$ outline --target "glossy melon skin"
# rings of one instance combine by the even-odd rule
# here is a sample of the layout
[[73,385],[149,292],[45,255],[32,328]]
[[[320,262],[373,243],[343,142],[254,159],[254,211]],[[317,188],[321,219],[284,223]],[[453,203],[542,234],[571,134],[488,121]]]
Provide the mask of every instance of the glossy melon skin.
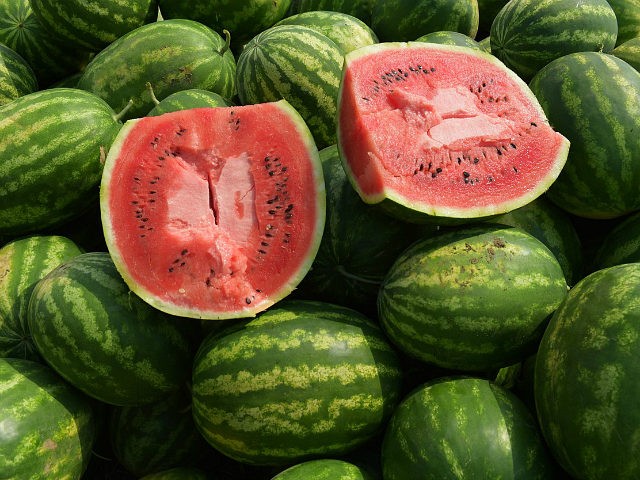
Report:
[[246,106],[189,109],[129,121],[121,130],[106,160],[101,186],[101,212],[107,246],[116,266],[131,290],[153,306],[169,314],[206,319],[228,319],[254,316],[288,295],[308,271],[319,246],[325,219],[325,189],[318,152],[308,128],[300,116],[285,100]]

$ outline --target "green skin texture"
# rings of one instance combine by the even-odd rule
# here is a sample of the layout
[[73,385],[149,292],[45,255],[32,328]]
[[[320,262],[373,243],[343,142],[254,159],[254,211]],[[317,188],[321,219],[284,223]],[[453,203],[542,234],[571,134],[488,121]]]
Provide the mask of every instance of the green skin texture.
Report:
[[586,0],[578,2],[571,0],[516,0],[510,2],[498,12],[491,26],[490,34],[491,52],[526,81],[530,80],[540,69],[553,60],[574,52],[591,51],[610,52],[615,46],[618,29],[616,15],[606,0]]
[[437,31],[439,32],[434,32],[423,35],[415,40],[419,42],[435,43],[447,45],[454,45],[480,49],[480,45],[473,39],[467,35],[458,32],[448,31]]
[[29,0],[3,0],[0,4],[0,42],[17,52],[27,61],[34,71],[40,88],[46,88],[53,83],[74,73],[80,71],[89,60],[90,52],[76,47],[64,46],[51,32],[38,21],[33,12]]
[[293,466],[292,466],[273,477],[272,480],[372,480],[371,476],[358,466],[342,460],[328,459],[309,460]]
[[44,359],[67,381],[90,396],[110,405],[139,405],[159,400],[182,386],[187,378],[193,351],[192,347],[193,323],[181,318],[166,316],[130,292],[106,252],[92,252],[77,256],[58,267],[37,283],[32,294],[28,309],[28,324],[35,344]]
[[90,401],[86,397],[63,381],[55,372],[45,365],[24,359],[0,358],[0,390],[2,394],[0,405],[3,433],[0,437],[0,470],[3,480],[35,480],[80,478],[88,466],[96,431],[96,420]]
[[[192,417],[190,395],[183,388],[176,392],[156,402],[138,406],[113,407],[110,412],[108,427],[110,443],[115,457],[120,464],[138,477],[161,471],[179,465],[191,464],[199,454],[205,451],[206,444],[197,431]],[[207,448],[207,455],[216,455]]]
[[27,307],[32,292],[37,282],[60,264],[82,253],[74,242],[65,237],[50,235],[36,235],[15,240],[0,248],[0,357],[11,357],[35,360],[39,360],[39,355],[32,341],[27,322]]
[[80,47],[94,52],[98,52],[123,35],[145,24],[156,21],[158,14],[158,7],[157,0],[128,0],[124,2],[116,0],[102,0],[97,9],[95,3],[90,0],[68,0],[61,2],[54,0],[29,0],[35,15],[43,26],[62,42],[74,47]]
[[383,476],[385,480],[419,479],[424,480],[493,479],[511,480],[520,479],[533,479],[546,480],[555,478],[556,468],[544,445],[533,416],[519,398],[509,391],[483,379],[458,377],[444,377],[421,385],[406,397],[396,409],[387,427],[382,446],[382,460]]
[[344,55],[351,51],[364,46],[378,43],[378,38],[374,31],[365,23],[356,17],[345,13],[332,11],[310,11],[292,15],[285,18],[275,25],[302,25],[313,29],[329,37],[341,50]]
[[640,0],[608,0],[611,7],[615,12],[619,27],[616,45],[619,45],[635,37],[640,36]]
[[121,126],[113,111],[105,101],[90,93],[75,89],[56,88],[38,91],[21,97],[0,108],[0,185],[9,187],[0,189],[0,234],[21,235],[59,226],[84,211],[92,200],[97,198],[104,157]]
[[32,69],[23,57],[5,45],[0,43],[0,107],[14,99],[27,94],[32,93],[38,89],[37,80]]
[[313,11],[335,11],[348,14],[360,19],[368,25],[371,25],[371,13],[373,4],[375,0],[292,0],[291,6],[289,10],[288,16],[304,12]]
[[626,217],[613,227],[604,237],[595,253],[595,257],[591,266],[592,271],[623,264],[628,263],[640,262],[640,211],[628,217]]
[[486,224],[455,229],[416,242],[401,255],[385,277],[378,296],[378,314],[384,330],[401,351],[412,357],[440,367],[465,371],[488,371],[518,362],[534,351],[549,318],[566,294],[568,288],[560,265],[547,247],[533,236],[517,228]]
[[219,34],[202,24],[185,18],[156,22],[142,26],[122,36],[97,54],[87,66],[78,82],[78,88],[92,92],[102,98],[120,113],[132,99],[133,105],[122,115],[123,120],[144,116],[155,106],[146,84],[151,83],[156,97],[160,100],[177,91],[193,88],[199,88],[215,92],[226,98],[231,98],[235,93],[235,82],[236,64],[232,53],[225,45],[225,41]]
[[229,106],[233,103],[216,93],[200,89],[189,89],[174,93],[165,98],[153,107],[146,116],[153,116],[160,115],[164,113],[193,108]]
[[[240,101],[242,105],[276,101],[284,98],[298,111],[307,124],[320,150],[336,142],[337,95],[342,72],[343,54],[336,44],[324,35],[308,27],[297,25],[282,25],[273,27],[258,34],[245,46],[237,61],[237,85]],[[300,59],[309,58],[308,62]]]
[[627,62],[638,71],[640,72],[640,31],[639,36],[628,40],[623,43],[618,45],[611,53],[617,57]]
[[187,2],[180,0],[158,0],[164,19],[181,18],[195,20],[208,26],[218,32],[222,32],[224,28],[231,32],[232,43],[235,48],[243,44],[260,32],[272,26],[284,17],[291,4],[291,0],[254,0],[238,2],[237,0],[199,0]]
[[408,245],[418,239],[424,228],[418,228],[390,217],[376,207],[364,203],[352,187],[342,167],[336,146],[332,145],[320,151],[325,181],[327,202],[325,227],[321,243],[310,271],[304,278],[295,294],[299,297],[321,300],[356,309],[372,317],[376,315],[376,300],[379,288],[385,275],[395,260]]
[[495,217],[490,221],[521,228],[529,233],[545,244],[555,256],[562,268],[569,286],[573,285],[582,278],[584,261],[582,251],[581,240],[568,214],[550,201],[544,195],[524,206],[507,213]]
[[192,382],[193,410],[195,422],[201,433],[212,446],[233,459],[255,465],[289,465],[312,457],[341,455],[365,442],[379,432],[400,398],[401,374],[398,357],[376,324],[356,311],[325,303],[289,300],[282,303],[253,320],[232,324],[228,330],[212,334],[202,343],[194,362]]
[[479,23],[479,13],[477,0],[395,0],[391,1],[379,0],[374,0],[373,4],[371,25],[381,41],[409,41],[432,32],[447,30],[462,33],[473,39],[476,35]]
[[640,208],[640,197],[637,193],[637,186],[640,182],[640,116],[640,73],[628,64],[612,55],[595,52],[578,52],[555,60],[543,68],[530,82],[530,87],[540,102],[551,124],[572,142],[567,161],[560,175],[547,192],[547,196],[560,207],[576,216],[595,219],[606,219],[617,218]]
[[581,280],[569,293],[552,318],[540,344],[536,359],[534,389],[538,417],[545,438],[553,454],[572,477],[591,480],[608,479],[630,480],[640,478],[640,460],[637,455],[640,430],[640,409],[638,409],[640,365],[637,360],[640,353],[640,337],[637,333],[640,325],[640,264],[632,263],[598,270]]

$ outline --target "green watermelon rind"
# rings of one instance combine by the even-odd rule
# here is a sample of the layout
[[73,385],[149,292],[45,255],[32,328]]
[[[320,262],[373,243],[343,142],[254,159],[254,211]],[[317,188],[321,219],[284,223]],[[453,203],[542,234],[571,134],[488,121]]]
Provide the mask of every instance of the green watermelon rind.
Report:
[[[343,162],[343,166],[354,188],[365,202],[371,204],[382,204],[381,206],[393,215],[406,221],[418,223],[429,223],[436,217],[447,219],[471,219],[490,216],[505,213],[527,204],[546,192],[559,176],[565,165],[570,146],[569,141],[563,138],[561,148],[557,151],[557,156],[544,180],[539,183],[537,188],[529,190],[516,199],[495,204],[489,207],[472,207],[463,209],[439,207],[408,201],[402,193],[391,188],[386,188],[378,195],[373,196],[365,195],[359,186],[342,148],[341,130],[338,125],[337,133],[340,156]],[[390,42],[380,43],[361,48],[346,55],[338,96],[338,111],[340,111],[343,86],[344,82],[344,73],[348,67],[349,63],[359,58],[385,50],[423,48],[427,45],[431,48],[463,53],[483,60],[504,70],[517,86],[526,93],[532,107],[540,117],[540,121],[546,119],[546,115],[539,101],[524,81],[494,56],[479,49],[453,45],[445,45],[420,42]]]

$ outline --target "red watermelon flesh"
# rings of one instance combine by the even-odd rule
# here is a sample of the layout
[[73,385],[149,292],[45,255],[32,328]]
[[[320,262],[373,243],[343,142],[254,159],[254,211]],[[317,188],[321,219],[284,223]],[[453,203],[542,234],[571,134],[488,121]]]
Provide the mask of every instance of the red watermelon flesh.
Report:
[[318,247],[324,223],[324,185],[317,149],[303,120],[286,101],[246,106],[191,109],[128,121],[121,130],[106,159],[101,187],[101,210],[107,246],[115,264],[132,291],[160,310],[177,315],[208,319],[219,319],[254,316],[292,291],[309,269]]
[[474,218],[502,213],[526,204],[544,192],[557,177],[566,161],[569,141],[551,128],[540,105],[526,84],[495,57],[475,49],[417,42],[377,44],[354,51],[346,56],[339,96],[338,142],[342,160],[355,188],[366,203],[377,203],[389,200],[418,214],[460,218]]

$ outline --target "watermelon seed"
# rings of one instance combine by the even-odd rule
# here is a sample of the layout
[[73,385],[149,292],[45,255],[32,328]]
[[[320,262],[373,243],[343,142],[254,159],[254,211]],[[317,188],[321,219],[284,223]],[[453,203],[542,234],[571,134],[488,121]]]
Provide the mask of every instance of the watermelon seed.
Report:
[[487,181],[488,179],[488,183],[492,183],[494,180],[492,176],[488,176]]
[[478,164],[479,162],[479,158],[475,157],[474,156],[473,162],[474,164]]
[[498,148],[496,148],[496,151],[498,155],[502,155],[502,151]]
[[248,297],[247,298],[246,296],[245,301],[247,304],[251,304],[252,300],[252,298]]
[[510,146],[514,149],[516,149],[516,145],[514,143],[510,143]]
[[518,168],[517,170],[516,166],[513,166],[513,169],[515,173],[518,173]]
[[261,249],[258,250],[259,253],[264,255],[265,254],[267,253],[265,250]]
[[135,200],[134,200],[132,201],[131,202],[132,205],[137,205],[139,202]]
[[529,123],[532,125],[530,126],[537,127],[537,124],[534,122]]

